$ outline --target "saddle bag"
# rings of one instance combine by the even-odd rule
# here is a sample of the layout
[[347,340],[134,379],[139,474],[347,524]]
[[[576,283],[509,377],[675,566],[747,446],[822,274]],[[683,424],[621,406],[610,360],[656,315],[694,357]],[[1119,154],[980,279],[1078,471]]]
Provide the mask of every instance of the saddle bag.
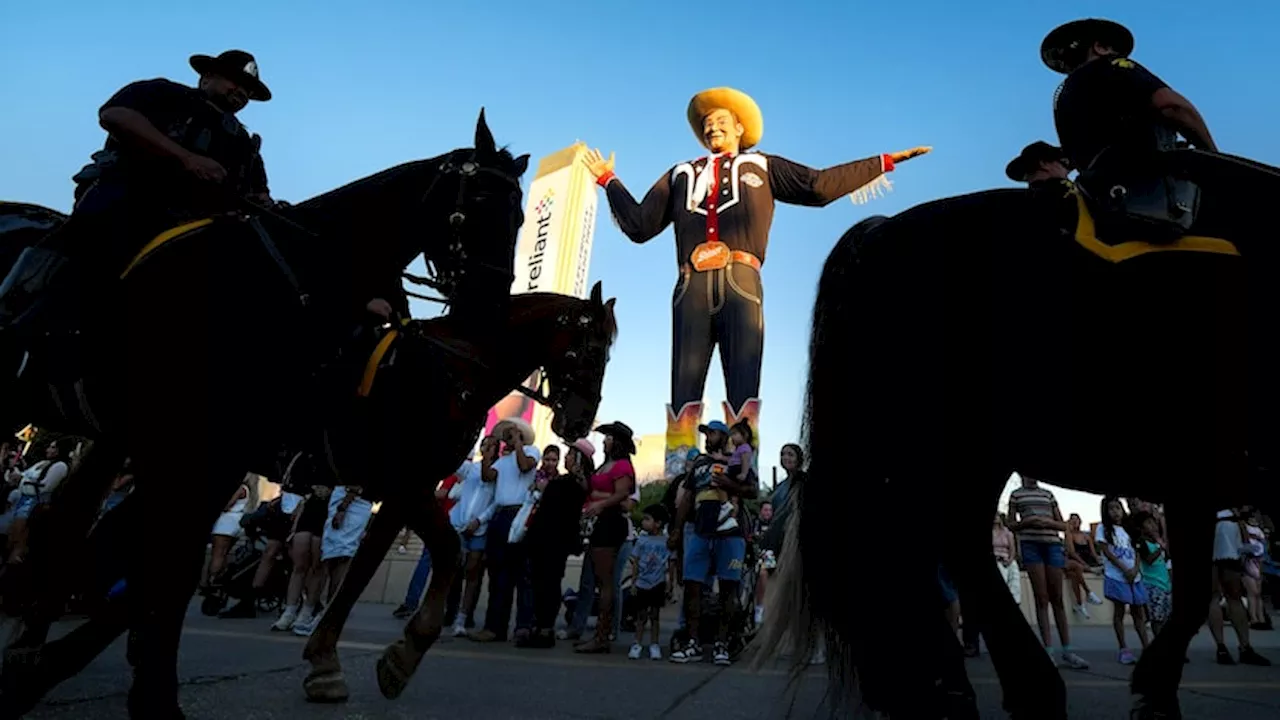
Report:
[[1098,224],[1112,235],[1158,243],[1173,243],[1189,232],[1199,212],[1201,188],[1172,168],[1162,152],[1133,154],[1109,149],[1099,155],[1081,175],[1078,184],[1099,212]]

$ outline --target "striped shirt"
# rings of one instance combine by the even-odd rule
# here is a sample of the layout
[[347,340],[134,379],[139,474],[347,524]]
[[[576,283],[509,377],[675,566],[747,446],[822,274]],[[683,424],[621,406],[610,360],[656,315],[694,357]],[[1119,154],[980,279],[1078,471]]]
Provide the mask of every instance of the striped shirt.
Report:
[[[1053,521],[1058,506],[1054,495],[1048,490],[1038,487],[1021,487],[1014,490],[1009,499],[1009,513],[1016,516],[1020,522],[1032,517],[1042,517]],[[1060,544],[1062,539],[1058,530],[1039,528],[1025,528],[1018,531],[1017,535],[1020,542],[1030,542]]]

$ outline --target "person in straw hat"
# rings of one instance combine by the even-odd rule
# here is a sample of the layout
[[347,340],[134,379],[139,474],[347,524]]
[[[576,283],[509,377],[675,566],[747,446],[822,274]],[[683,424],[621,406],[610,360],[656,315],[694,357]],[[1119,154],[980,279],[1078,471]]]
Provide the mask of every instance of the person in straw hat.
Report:
[[1105,150],[1115,150],[1127,154],[1143,154],[1175,149],[1177,132],[1199,149],[1217,153],[1217,147],[1203,118],[1193,104],[1144,67],[1129,57],[1135,47],[1132,31],[1111,20],[1090,18],[1069,22],[1054,29],[1043,40],[1040,52],[1043,63],[1053,71],[1067,76],[1055,97],[1054,118],[1062,149],[1071,163],[1083,172],[1088,171],[1096,158]]
[[820,207],[848,195],[865,202],[889,185],[884,175],[900,163],[929,151],[926,147],[879,155],[820,170],[754,150],[763,136],[763,114],[754,99],[738,89],[718,86],[693,95],[685,111],[689,125],[706,154],[674,166],[638,202],[614,173],[614,154],[605,159],[598,149],[584,155],[585,165],[604,190],[614,219],[631,241],[643,244],[674,224],[679,268],[673,311],[672,384],[668,418],[666,466],[668,477],[680,474],[688,450],[695,446],[707,370],[713,349],[720,343],[727,395],[725,414],[728,425],[746,417],[756,427],[763,341],[762,291],[760,273],[765,257],[775,202]]
[[494,483],[494,504],[496,508],[486,531],[485,551],[489,574],[489,598],[483,630],[468,636],[478,642],[507,641],[512,611],[513,597],[516,597],[516,639],[526,643],[534,627],[533,601],[526,573],[526,543],[509,541],[510,530],[523,504],[531,498],[531,491],[536,481],[536,471],[541,458],[533,428],[521,417],[504,418],[493,427],[492,434],[502,442],[501,452],[496,459],[486,458],[481,464],[482,481]]

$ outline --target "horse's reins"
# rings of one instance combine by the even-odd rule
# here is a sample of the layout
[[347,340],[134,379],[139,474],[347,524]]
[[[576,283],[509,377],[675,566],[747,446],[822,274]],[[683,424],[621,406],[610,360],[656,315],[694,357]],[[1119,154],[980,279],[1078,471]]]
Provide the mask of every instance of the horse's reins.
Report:
[[[447,249],[458,257],[460,263],[465,262],[467,258],[461,235],[467,216],[465,212],[467,196],[466,192],[468,181],[483,173],[494,176],[513,188],[519,190],[519,179],[498,170],[484,166],[476,161],[477,151],[473,149],[467,159],[459,165],[447,160],[439,166],[439,172],[429,185],[423,195],[423,205],[434,190],[442,177],[449,175],[459,175],[458,191],[455,200],[454,212],[450,214],[451,241]],[[483,262],[473,262],[474,267],[514,281],[514,274],[506,268]],[[439,284],[433,283],[421,283],[438,290],[447,296],[455,289],[456,280],[448,277]],[[423,279],[415,277],[411,282]]]

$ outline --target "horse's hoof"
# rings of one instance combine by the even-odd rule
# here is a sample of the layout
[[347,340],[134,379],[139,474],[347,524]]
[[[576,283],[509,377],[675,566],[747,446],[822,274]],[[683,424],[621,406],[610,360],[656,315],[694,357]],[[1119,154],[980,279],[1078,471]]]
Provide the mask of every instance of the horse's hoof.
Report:
[[386,699],[396,699],[402,694],[422,657],[421,655],[416,660],[409,658],[403,641],[398,641],[385,649],[376,666],[376,675],[380,691]]
[[1143,695],[1135,695],[1131,705],[1130,720],[1182,720],[1182,714],[1176,696],[1163,701],[1155,700]]
[[349,697],[349,690],[346,683],[344,673],[340,670],[330,669],[312,671],[304,680],[303,684],[307,701],[315,703],[339,703],[346,702]]

